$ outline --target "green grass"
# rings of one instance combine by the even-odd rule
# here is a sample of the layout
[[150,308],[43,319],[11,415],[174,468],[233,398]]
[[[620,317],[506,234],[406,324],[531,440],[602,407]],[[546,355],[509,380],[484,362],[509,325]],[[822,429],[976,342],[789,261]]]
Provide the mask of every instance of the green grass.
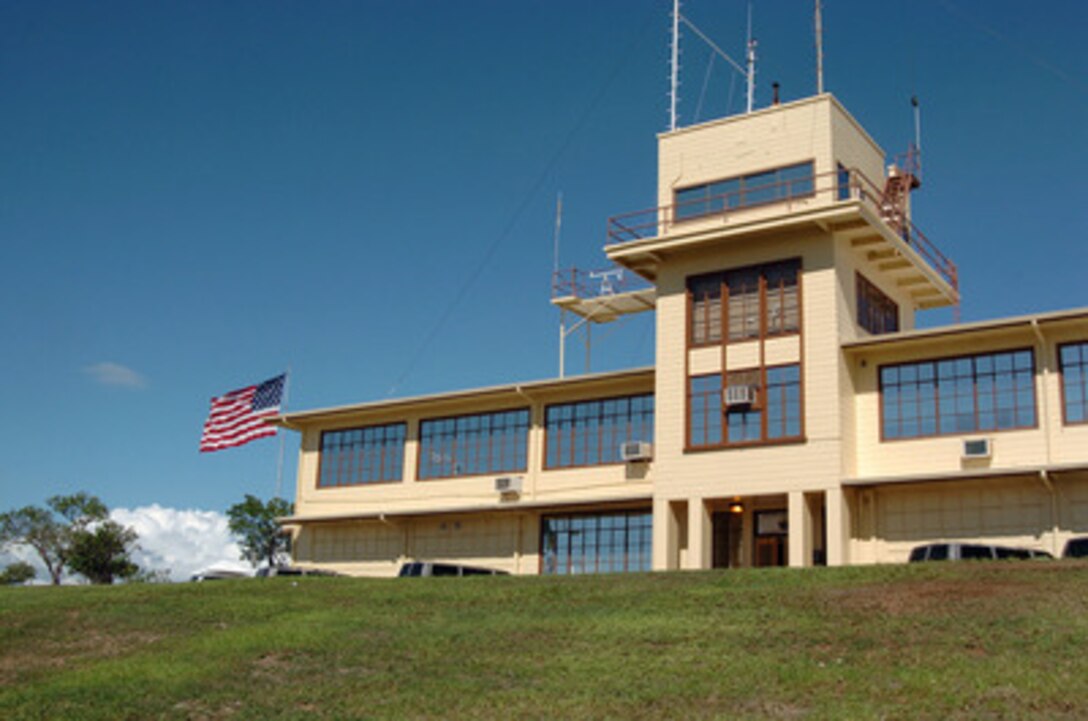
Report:
[[246,580],[198,584],[0,589],[0,719],[433,718],[682,718],[949,719],[1088,718],[1088,565],[1071,562],[999,562],[837,569],[744,571],[565,578],[365,579],[325,578]]

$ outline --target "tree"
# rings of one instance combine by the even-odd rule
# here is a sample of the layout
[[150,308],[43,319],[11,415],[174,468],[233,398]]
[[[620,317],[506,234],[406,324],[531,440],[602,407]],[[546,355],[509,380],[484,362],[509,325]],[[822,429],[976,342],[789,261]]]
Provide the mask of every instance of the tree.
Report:
[[131,561],[130,555],[134,548],[138,536],[134,529],[125,527],[113,520],[105,520],[96,524],[93,528],[80,530],[73,535],[69,553],[69,567],[95,584],[112,584],[116,578],[131,578],[139,572],[139,567]]
[[293,504],[281,498],[272,498],[266,503],[254,496],[246,493],[245,500],[230,507],[227,513],[229,520],[229,530],[238,538],[242,551],[242,558],[257,566],[266,559],[271,566],[275,566],[290,551],[290,538],[277,523],[276,518],[290,515],[293,511]]
[[0,585],[22,584],[36,576],[36,571],[33,566],[28,563],[21,561],[9,564],[0,574]]
[[47,508],[29,506],[0,514],[0,546],[27,545],[34,549],[47,568],[53,584],[59,584],[64,570],[68,566],[69,553],[74,536],[95,522],[107,520],[109,510],[97,497],[81,492],[67,496],[53,496],[46,501]]

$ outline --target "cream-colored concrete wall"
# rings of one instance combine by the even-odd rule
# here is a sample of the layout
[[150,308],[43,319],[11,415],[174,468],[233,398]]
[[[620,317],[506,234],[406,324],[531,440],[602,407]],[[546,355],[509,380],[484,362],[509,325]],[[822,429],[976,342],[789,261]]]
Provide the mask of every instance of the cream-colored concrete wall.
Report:
[[853,563],[898,563],[906,561],[912,548],[921,544],[941,542],[985,543],[1034,549],[1060,555],[1066,541],[1071,537],[1088,533],[1088,474],[1065,474],[1051,481],[1052,491],[1037,475],[917,484],[886,485],[862,492],[858,523],[860,529],[851,541],[851,559]]
[[[763,495],[837,487],[841,477],[841,438],[838,390],[839,350],[835,301],[837,285],[831,237],[814,233],[763,239],[758,242],[692,252],[663,265],[658,277],[656,407],[657,411],[654,497],[665,499],[694,499],[748,495]],[[803,359],[804,427],[806,442],[784,445],[715,450],[684,451],[687,416],[687,317],[686,278],[691,275],[786,259],[801,257],[802,341],[786,338],[768,343],[764,352],[781,362],[799,356]],[[759,362],[758,343],[737,344],[736,355]],[[657,561],[664,564],[669,553],[662,551]],[[734,355],[734,346],[727,346],[726,357]],[[664,514],[668,505],[659,505]]]
[[[924,344],[894,345],[852,354],[848,362],[856,392],[854,403],[856,418],[856,478],[957,473],[962,471],[1045,466],[1060,463],[1088,462],[1088,427],[1063,425],[1060,380],[1054,348],[1055,341],[1061,337],[1087,337],[1088,327],[1066,331],[1064,336],[1046,337],[1047,343],[1041,346],[1031,330],[1021,326],[1017,330],[998,329],[959,336],[940,336]],[[1035,379],[1037,427],[1023,430],[984,431],[927,438],[880,441],[880,420],[879,367],[890,364],[1031,347],[1035,353],[1036,375]],[[991,438],[993,455],[989,460],[964,460],[961,455],[964,438]]]
[[1045,349],[1045,354],[1037,352],[1037,369],[1043,376],[1042,380],[1047,390],[1046,395],[1039,400],[1040,414],[1049,418],[1049,447],[1045,450],[1051,462],[1057,464],[1088,463],[1088,424],[1066,425],[1064,421],[1063,402],[1063,390],[1058,351],[1058,346],[1071,342],[1083,342],[1088,340],[1088,323],[1068,323],[1058,329],[1042,325],[1040,329],[1044,341],[1036,347]]
[[[555,470],[543,470],[546,437],[543,426],[545,405],[576,400],[621,396],[653,391],[652,374],[646,373],[573,388],[557,388],[538,394],[498,398],[470,397],[448,401],[436,400],[417,408],[374,409],[355,417],[337,418],[336,422],[313,422],[302,431],[295,513],[300,516],[321,516],[378,513],[392,514],[436,509],[474,508],[540,501],[563,503],[623,499],[648,493],[651,486],[651,465],[614,464]],[[418,433],[420,420],[461,414],[513,409],[530,406],[531,414],[527,470],[518,472],[423,480],[417,479]],[[321,431],[381,424],[391,422],[406,422],[408,427],[403,478],[400,482],[370,484],[333,488],[318,488],[317,483],[320,460],[319,446]],[[494,478],[504,475],[520,476],[523,480],[523,491],[518,501],[501,501],[493,488]]]
[[415,560],[453,563],[501,570],[514,574],[536,574],[539,568],[539,515],[527,513],[484,513],[379,521],[308,524],[302,529],[294,549],[294,562],[301,565],[331,570],[350,575],[384,577],[395,576],[403,563]]
[[885,171],[886,154],[873,140],[856,120],[839,104],[831,102],[830,123],[833,155],[836,163],[840,163],[848,169],[857,169],[871,182],[882,188]]

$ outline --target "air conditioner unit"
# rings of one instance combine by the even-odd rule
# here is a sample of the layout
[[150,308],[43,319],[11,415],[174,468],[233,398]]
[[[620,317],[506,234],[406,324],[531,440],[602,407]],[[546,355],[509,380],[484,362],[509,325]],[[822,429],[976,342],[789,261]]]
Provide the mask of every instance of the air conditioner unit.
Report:
[[639,441],[628,441],[621,444],[620,449],[620,459],[626,462],[639,461],[646,461],[652,459],[652,446],[649,442]]
[[494,479],[494,491],[501,494],[520,494],[522,490],[522,478],[515,476],[506,476],[502,477],[498,477]]
[[962,457],[965,459],[977,459],[990,458],[992,455],[992,444],[990,438],[979,438],[975,439],[965,439],[963,442]]
[[751,405],[755,399],[755,389],[749,385],[730,385],[723,391],[724,399],[725,406]]

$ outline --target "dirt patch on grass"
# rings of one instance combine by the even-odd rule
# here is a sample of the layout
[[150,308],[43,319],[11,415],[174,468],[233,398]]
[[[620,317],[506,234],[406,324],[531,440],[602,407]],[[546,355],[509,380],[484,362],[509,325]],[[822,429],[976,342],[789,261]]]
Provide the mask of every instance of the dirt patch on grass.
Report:
[[163,637],[159,634],[143,632],[107,633],[97,630],[79,629],[59,639],[36,639],[30,647],[19,646],[6,648],[0,658],[0,685],[11,685],[20,680],[48,670],[72,667],[86,661],[112,658],[132,653],[158,641]]
[[918,580],[906,583],[868,585],[842,589],[829,589],[821,594],[827,606],[848,613],[879,614],[895,617],[902,616],[945,614],[951,612],[962,612],[965,606],[1015,603],[1035,598],[1039,590],[1033,586],[992,579],[960,579],[956,580],[934,579],[930,580]]

